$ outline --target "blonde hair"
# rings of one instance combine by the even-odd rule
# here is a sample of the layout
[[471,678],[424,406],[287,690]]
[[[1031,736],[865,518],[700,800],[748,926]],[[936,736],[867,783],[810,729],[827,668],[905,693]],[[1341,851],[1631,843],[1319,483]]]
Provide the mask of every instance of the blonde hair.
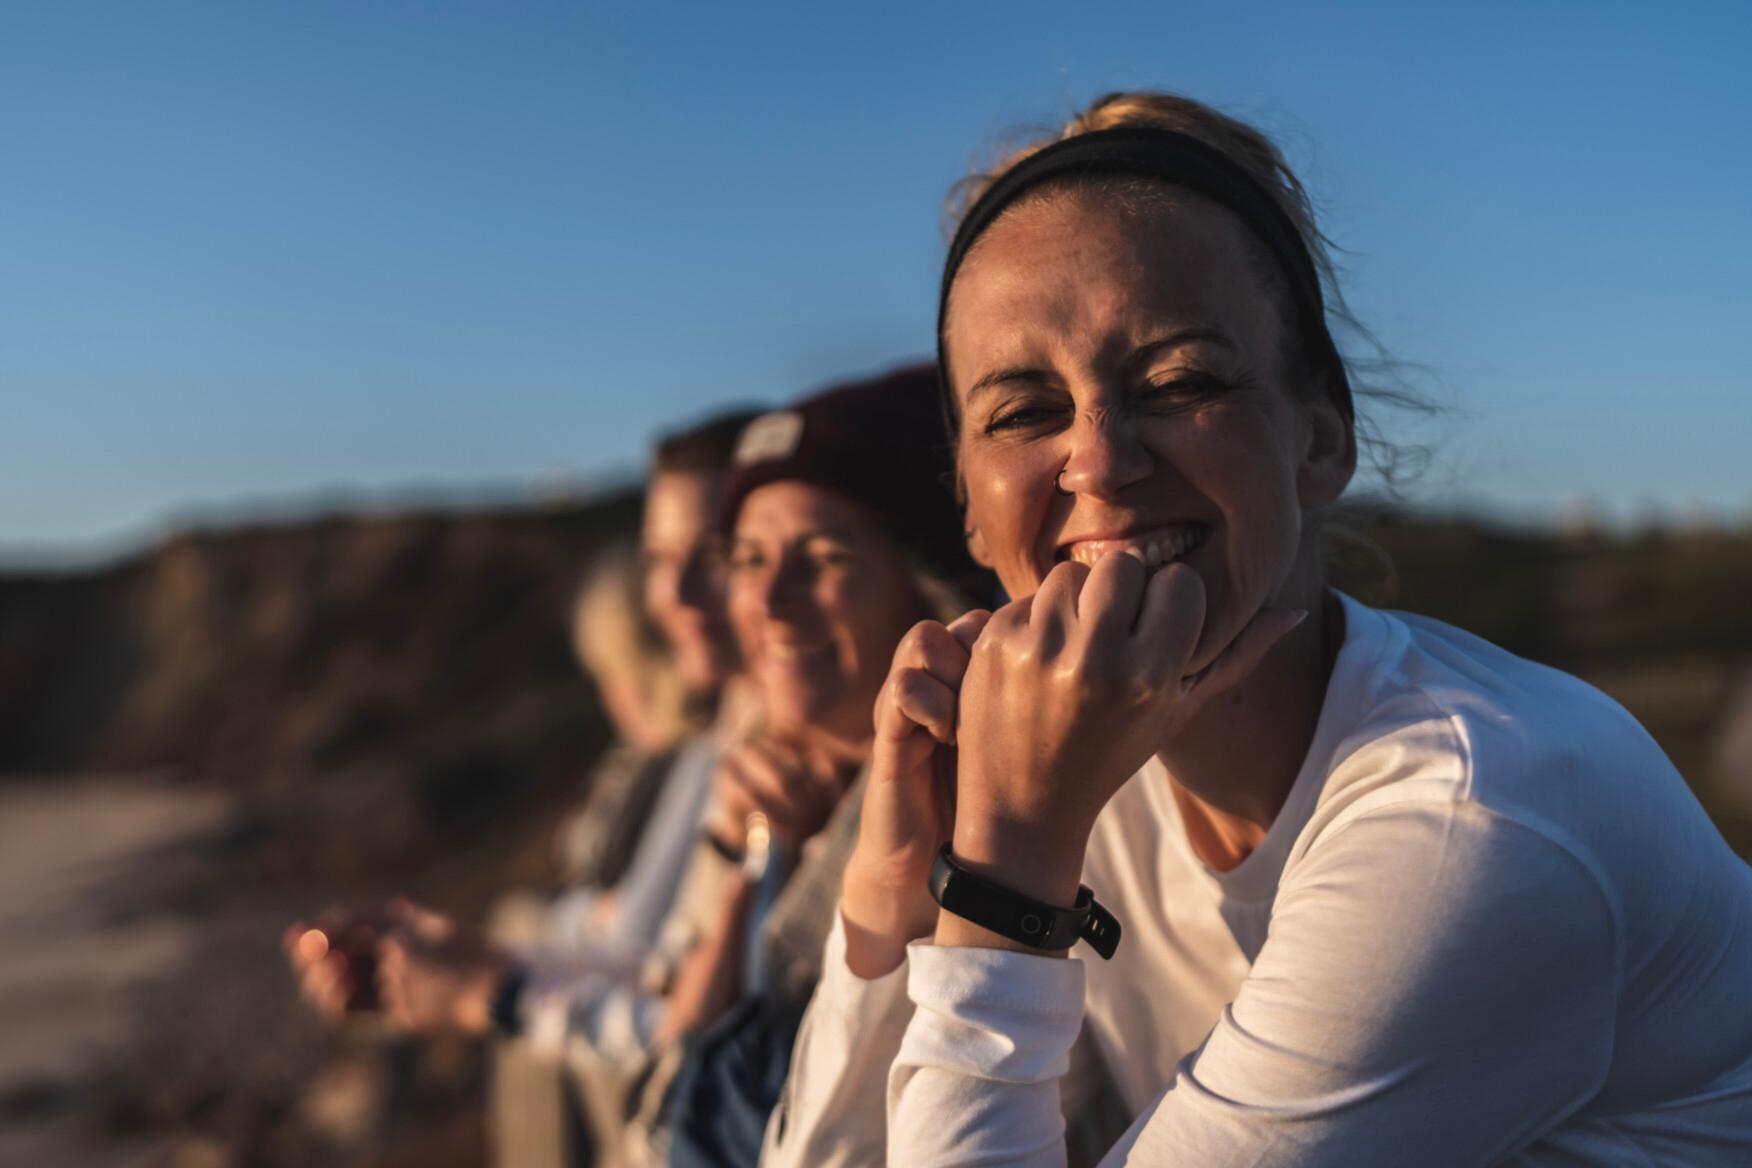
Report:
[[[1318,227],[1311,198],[1275,143],[1260,129],[1191,98],[1168,92],[1140,90],[1105,94],[1058,128],[1032,135],[1028,141],[1003,153],[993,166],[977,166],[951,189],[945,226],[950,235],[989,187],[1018,164],[1053,143],[1104,130],[1133,127],[1163,129],[1187,135],[1216,150],[1245,171],[1284,212],[1308,252],[1321,283],[1328,317],[1347,341],[1345,350],[1363,349],[1367,356],[1344,350],[1341,356],[1355,397],[1421,415],[1436,413],[1434,405],[1404,384],[1405,365],[1389,357],[1381,343],[1351,312],[1340,288],[1333,253],[1339,249]],[[1392,493],[1427,462],[1428,452],[1421,447],[1402,446],[1385,439],[1377,425],[1358,409],[1354,422],[1358,446]],[[1094,186],[1125,204],[1139,207],[1161,202],[1165,187],[1154,180],[1107,177],[1095,180]],[[1260,271],[1283,312],[1290,312],[1284,275],[1261,243],[1257,249]],[[1048,183],[1040,189],[1045,196],[1064,185]],[[1286,336],[1294,338],[1297,330],[1286,329]]]
[[603,551],[581,585],[573,605],[571,626],[572,644],[577,659],[596,684],[607,711],[623,738],[636,738],[649,749],[664,749],[697,728],[698,721],[670,652],[643,609],[643,564],[635,546],[619,543]]

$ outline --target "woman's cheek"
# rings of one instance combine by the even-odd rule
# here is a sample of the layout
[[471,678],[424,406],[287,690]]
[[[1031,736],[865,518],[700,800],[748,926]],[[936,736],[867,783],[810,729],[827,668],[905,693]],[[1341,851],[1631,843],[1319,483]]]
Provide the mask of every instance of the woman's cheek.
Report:
[[[1051,476],[1031,472],[1028,466],[1006,466],[996,460],[983,460],[969,468],[969,519],[980,527],[1001,583],[1011,597],[1031,595],[1052,565],[1039,563],[1044,519],[1051,500],[1052,489]],[[1044,483],[1045,497],[1035,488],[1037,479]]]
[[726,600],[726,614],[733,638],[745,660],[752,662],[760,657],[759,617],[755,603],[744,586],[731,585]]

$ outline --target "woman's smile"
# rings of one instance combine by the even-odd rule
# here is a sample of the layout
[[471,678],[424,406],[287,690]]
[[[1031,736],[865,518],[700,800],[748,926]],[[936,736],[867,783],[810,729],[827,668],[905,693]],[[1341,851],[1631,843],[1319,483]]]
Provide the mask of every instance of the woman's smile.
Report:
[[828,640],[797,641],[780,635],[767,635],[761,643],[762,662],[797,670],[804,670],[832,663],[835,648],[834,644]]
[[1184,522],[1151,526],[1141,525],[1108,533],[1093,534],[1066,540],[1060,544],[1055,555],[1055,562],[1074,561],[1091,567],[1105,555],[1116,552],[1134,555],[1148,569],[1152,570],[1189,555],[1204,543],[1210,531],[1209,524]]

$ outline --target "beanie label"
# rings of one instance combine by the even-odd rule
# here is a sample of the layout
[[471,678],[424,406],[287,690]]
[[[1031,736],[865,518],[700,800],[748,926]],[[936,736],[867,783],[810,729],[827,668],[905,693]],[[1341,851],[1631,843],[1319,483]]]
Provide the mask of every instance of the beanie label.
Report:
[[803,414],[787,410],[765,414],[749,423],[739,440],[734,457],[735,465],[740,466],[791,458],[796,452],[801,442],[804,425]]

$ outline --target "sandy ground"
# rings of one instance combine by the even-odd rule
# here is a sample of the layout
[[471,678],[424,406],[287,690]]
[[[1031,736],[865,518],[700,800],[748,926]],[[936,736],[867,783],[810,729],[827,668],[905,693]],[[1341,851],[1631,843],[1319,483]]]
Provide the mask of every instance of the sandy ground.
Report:
[[156,1158],[153,1148],[97,1139],[92,1117],[78,1113],[82,1086],[106,1055],[135,1041],[137,1026],[129,1005],[131,991],[185,962],[196,935],[189,919],[154,907],[155,895],[201,862],[191,844],[224,828],[228,811],[222,795],[176,787],[148,775],[7,780],[0,784],[0,1164],[134,1165]]

